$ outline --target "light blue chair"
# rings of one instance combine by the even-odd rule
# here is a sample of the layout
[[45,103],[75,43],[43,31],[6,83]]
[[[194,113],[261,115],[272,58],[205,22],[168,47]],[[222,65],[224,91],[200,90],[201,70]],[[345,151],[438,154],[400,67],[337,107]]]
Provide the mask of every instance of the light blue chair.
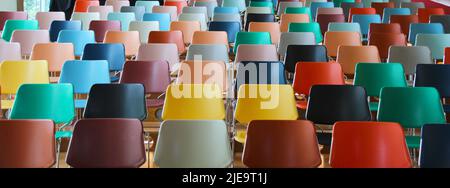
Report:
[[215,7],[214,10],[214,14],[237,14],[239,13],[239,9],[236,7]]
[[145,12],[147,13],[151,13],[152,11],[153,6],[160,6],[160,5],[159,1],[136,1],[135,4],[135,6],[141,6],[145,7]]
[[352,22],[359,23],[361,29],[361,33],[363,37],[364,40],[366,40],[369,31],[369,27],[371,23],[381,23],[381,19],[380,15],[377,14],[373,15],[360,15],[356,14],[358,15],[353,15],[352,20]]
[[246,5],[245,0],[222,0],[222,7],[234,7],[238,8],[239,11],[242,12],[246,10]]
[[311,13],[314,21],[316,19],[316,15],[318,10],[318,8],[334,8],[334,3],[332,2],[311,2],[311,6],[310,4]]
[[431,55],[433,59],[438,60],[442,60],[444,55],[444,49],[450,45],[450,34],[417,34],[416,38],[416,42],[415,46],[427,46],[431,51]]
[[[444,29],[442,24],[440,23],[414,23],[410,24],[410,32],[408,38],[409,42],[414,45],[416,41],[416,38],[417,34],[444,34]],[[449,45],[450,47],[450,44],[448,44]]]
[[331,22],[333,23],[329,23],[328,27],[328,31],[344,31],[357,32],[361,34],[361,28],[359,23],[347,23]]
[[409,15],[411,14],[411,10],[408,8],[384,8],[383,15],[383,20],[382,18],[383,23],[390,23],[390,16],[393,15]]
[[137,20],[135,18],[135,14],[131,12],[111,12],[113,13],[109,13],[107,17],[107,20],[116,20],[121,22],[121,30],[124,31],[128,31],[129,26],[129,22]]
[[122,6],[120,10],[120,12],[125,13],[134,13],[135,15],[135,20],[140,21],[142,21],[143,15],[144,15],[146,11],[144,6]]
[[63,30],[59,33],[57,42],[60,43],[72,43],[74,47],[74,52],[75,56],[81,56],[83,52],[85,45],[89,43],[96,43],[95,38],[95,34],[93,31],[89,30]]
[[[58,83],[69,83],[73,85],[74,94],[88,94],[91,87],[95,84],[106,83],[110,83],[108,63],[106,60],[75,60],[71,61],[67,61],[64,63]],[[85,108],[87,100],[85,99],[75,99],[75,108]]]
[[159,22],[159,26],[161,31],[167,31],[171,28],[170,27],[171,18],[169,13],[145,13],[143,17],[143,21],[157,21]]

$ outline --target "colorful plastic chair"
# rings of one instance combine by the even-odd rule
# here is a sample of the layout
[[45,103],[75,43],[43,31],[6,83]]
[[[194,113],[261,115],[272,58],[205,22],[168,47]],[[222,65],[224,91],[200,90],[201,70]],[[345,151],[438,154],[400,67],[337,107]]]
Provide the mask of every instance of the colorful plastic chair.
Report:
[[352,21],[358,23],[360,23],[359,24],[361,28],[361,33],[363,37],[363,39],[367,39],[369,31],[370,24],[375,23],[381,23],[381,18],[380,16],[376,14],[370,15],[361,15],[357,14],[359,15],[354,15]]
[[65,20],[65,16],[64,12],[37,12],[35,17],[39,24],[39,29],[46,30],[48,30],[49,29],[51,24],[54,20],[58,20],[62,21]]
[[431,51],[432,58],[436,60],[442,60],[444,57],[444,50],[450,43],[450,34],[418,34],[416,37],[416,46],[427,46]]
[[38,27],[38,22],[35,20],[6,20],[6,21],[4,25],[2,33],[1,38],[6,41],[9,42],[11,38],[14,31],[17,30],[38,30],[39,26]]
[[360,62],[371,63],[377,63],[381,62],[380,55],[379,57],[379,52],[376,46],[339,46],[338,49],[338,54],[336,60],[339,64],[340,63],[343,68],[344,75],[345,74],[351,75],[354,74],[356,64]]
[[236,7],[215,7],[214,10],[214,14],[237,14],[239,13],[239,9]]
[[236,53],[239,45],[242,44],[272,44],[270,37],[270,33],[268,32],[238,32],[236,35],[236,39],[234,49],[234,53]]
[[346,2],[351,3],[355,2],[355,0],[333,0],[334,6],[337,7],[341,7],[341,4]]
[[390,23],[388,24],[384,23],[371,23],[369,27],[369,31],[368,35],[370,36],[371,33],[386,33],[397,34],[401,34],[402,32],[400,24],[396,23]]
[[251,22],[248,29],[249,32],[269,32],[270,34],[272,43],[277,44],[279,43],[281,32],[279,23],[275,22],[271,23],[272,22]]
[[338,15],[342,14],[345,17],[343,9],[340,7],[331,7],[327,8],[318,8],[317,11],[316,16],[321,15],[328,15],[326,14]]
[[60,31],[63,30],[82,30],[82,25],[81,21],[70,21],[56,20],[52,22],[49,29],[50,37],[50,41],[52,42],[56,42]]
[[106,6],[113,6],[114,13],[115,12],[120,12],[121,7],[124,6],[130,6],[130,2],[129,1],[117,0],[106,0],[105,3]]
[[121,31],[120,21],[116,21],[100,20],[94,20],[93,22],[92,20],[88,29],[94,31],[95,35],[95,38],[96,42],[103,42],[105,36],[107,31]]
[[410,9],[406,8],[386,8],[385,10],[384,8],[384,13],[382,17],[382,23],[390,23],[390,17],[393,15],[411,15],[411,13]]
[[177,45],[172,43],[151,43],[149,44],[141,44],[137,55],[136,60],[141,61],[155,61],[164,60],[168,61],[170,68],[171,72],[176,70],[178,66],[180,61],[178,53]]
[[160,5],[159,1],[150,1],[140,0],[135,2],[135,6],[141,6],[145,7],[145,12],[147,13],[151,13],[152,11],[153,6],[160,6]]
[[417,15],[392,15],[390,19],[390,23],[396,23],[400,24],[402,32],[403,33],[407,36],[409,36],[409,33],[410,25],[414,23],[418,23],[419,22],[418,17]]
[[181,54],[185,52],[186,51],[185,46],[183,39],[183,35],[182,32],[177,30],[178,31],[151,31],[149,35],[148,42],[149,43],[173,43],[177,45],[178,51]]
[[94,32],[89,30],[85,31],[69,30],[62,30],[59,34],[57,42],[60,43],[72,43],[74,48],[74,55],[77,56],[81,56],[83,52],[85,45],[89,43],[95,43],[95,36]]
[[[447,98],[450,96],[450,92],[448,86],[448,74],[450,70],[450,69],[449,65],[433,64],[417,64],[416,69],[416,74],[414,82],[414,87],[433,87],[437,89],[439,93],[441,98]],[[450,113],[450,106],[447,104],[443,104],[444,112],[448,113],[449,111]]]
[[315,20],[316,18],[317,13],[319,8],[334,8],[334,3],[332,2],[311,2],[310,8],[311,10],[312,20]]
[[46,60],[48,63],[48,71],[51,72],[60,72],[64,63],[69,60],[74,60],[75,58],[74,52],[74,48],[73,44],[69,43],[41,43],[39,44],[35,44],[30,58],[32,60]]
[[364,7],[363,3],[359,2],[351,1],[353,2],[342,2],[341,5],[342,9],[343,9],[346,20],[349,20],[350,18],[350,9],[353,8],[362,8]]
[[221,14],[217,13],[219,14],[214,14],[212,20],[212,21],[221,22],[239,22],[241,24],[242,21],[241,16],[240,14]]
[[278,7],[277,15],[280,16],[285,13],[286,8],[291,7],[301,7],[303,6],[303,2],[297,1],[281,2],[280,0]]
[[245,0],[222,0],[222,7],[237,7],[240,12],[242,12],[246,10],[246,7]]
[[107,18],[108,14],[114,12],[114,10],[113,6],[92,6],[88,7],[88,12],[98,12],[100,17],[100,20],[107,20]]
[[445,15],[445,12],[443,8],[418,8],[417,13],[417,14],[419,17],[419,22],[422,23],[428,23],[431,15]]
[[310,21],[310,23],[313,19],[312,18],[311,11],[309,7],[287,7],[285,11],[285,14],[305,14],[309,15]]
[[139,33],[140,42],[143,43],[147,43],[149,34],[152,31],[159,31],[159,22],[155,21],[131,21],[129,27],[129,31],[138,31]]
[[199,1],[195,1],[193,6],[196,7],[206,7],[207,11],[208,20],[209,19],[211,19],[213,17],[214,13],[214,9],[219,6],[217,1],[203,1],[205,2]]
[[88,0],[76,0],[75,3],[73,12],[88,12],[88,7],[91,6],[100,6],[100,2],[95,0],[92,1]]
[[159,23],[159,30],[164,31],[168,31],[170,27],[170,15],[166,13],[145,13],[143,17],[143,21],[158,21]]
[[182,32],[183,36],[183,42],[186,44],[191,44],[193,39],[194,32],[199,31],[201,30],[201,26],[199,22],[197,21],[172,21],[170,27],[170,31],[175,31],[177,30]]
[[372,45],[377,47],[380,54],[380,58],[383,59],[388,59],[389,49],[392,46],[406,46],[406,44],[407,44],[405,35],[401,34],[385,33],[372,33],[369,37],[368,41],[368,45]]
[[344,31],[357,32],[361,34],[361,28],[359,23],[339,23],[331,22],[333,23],[329,23],[328,27],[328,31]]
[[449,140],[447,134],[449,133],[448,124],[427,124],[423,126],[421,137],[421,142],[419,158],[419,164],[420,168],[447,168],[450,166],[449,155],[447,151],[441,148],[447,148],[449,144]]
[[421,8],[425,8],[425,6],[424,2],[402,2],[400,6],[402,8],[409,8],[411,10],[411,14],[413,15],[417,15],[418,9]]
[[8,20],[27,20],[28,18],[28,13],[23,11],[0,11],[0,28],[3,30],[5,22]]
[[132,13],[134,13],[135,17],[136,22],[137,21],[141,21],[143,20],[143,16],[145,13],[145,7],[139,6],[122,6],[120,10],[120,12],[127,13],[127,12]]
[[443,63],[446,64],[450,64],[450,47],[446,47],[444,51],[445,51],[444,54],[444,59]]
[[229,63],[228,49],[226,45],[220,44],[191,44],[189,48],[186,55],[186,60],[191,60],[193,61],[198,59],[203,60],[217,61],[221,61],[225,63]]
[[327,50],[325,46],[321,45],[289,45],[287,49],[286,55],[284,61],[286,67],[286,71],[290,73],[294,73],[297,62],[328,62]]
[[97,12],[76,12],[72,14],[71,20],[74,21],[78,20],[82,22],[82,29],[84,30],[88,30],[89,28],[90,22],[94,20],[100,20],[100,14]]
[[128,56],[135,56],[138,52],[139,46],[141,42],[140,43],[139,32],[137,31],[108,31],[105,36],[104,43],[121,43],[124,45],[125,49],[125,55]]
[[11,42],[15,42],[20,43],[20,47],[22,56],[29,56],[31,53],[34,45],[38,43],[50,43],[49,33],[48,30],[18,30],[13,32],[10,43]]
[[183,13],[190,13],[203,14],[205,17],[207,21],[209,21],[208,12],[208,11],[207,7],[183,7],[182,12]]
[[450,33],[450,15],[431,15],[430,18],[430,23],[441,23],[443,25],[445,33]]
[[316,43],[321,43],[323,40],[322,32],[321,32],[319,23],[314,22],[312,23],[291,23],[290,22],[288,31],[291,32],[313,32],[315,35]]
[[14,42],[6,43],[8,42],[0,42],[0,62],[2,62],[5,60],[20,60],[22,59],[21,54],[21,48],[20,43]]
[[423,46],[392,46],[391,48],[390,46],[387,62],[391,62],[398,63],[402,64],[404,68],[405,74],[410,75],[414,74],[416,69],[416,65],[421,64],[433,64],[430,48]]
[[107,20],[117,20],[121,22],[121,30],[124,31],[128,31],[129,29],[129,23],[136,20],[135,17],[134,13],[128,12],[112,12],[114,13],[109,13],[108,16]]
[[327,30],[330,23],[344,23],[345,21],[345,16],[342,14],[320,14],[322,15],[317,15],[316,20],[317,23],[319,23],[322,34],[324,34]]
[[412,44],[414,45],[416,41],[416,38],[417,34],[444,34],[444,29],[442,24],[438,23],[414,23],[410,25],[410,30],[408,40]]
[[[374,8],[350,8],[349,13],[348,21],[350,22],[354,22],[353,19],[353,15],[375,15],[376,13],[376,9]],[[378,15],[380,18],[380,23],[381,21],[381,17],[382,16]]]
[[356,32],[335,31],[330,31],[325,33],[324,39],[323,46],[324,44],[327,50],[327,55],[331,57],[336,57],[338,52],[338,47],[342,45],[351,46],[362,46],[362,42],[360,33]]
[[251,13],[246,15],[244,28],[247,32],[249,27],[249,26],[251,22],[274,22],[275,20],[275,15],[269,14],[259,14]]
[[[125,48],[123,44],[120,44],[116,43],[114,44],[87,44],[85,47],[81,60],[107,60],[109,65],[109,70],[112,71],[121,71],[125,62]],[[113,77],[112,81],[118,80],[117,78]]]
[[222,44],[227,46],[228,48],[228,37],[226,32],[224,31],[197,31],[195,32],[194,32],[192,44]]
[[278,51],[281,60],[284,60],[287,50],[288,46],[291,45],[315,45],[316,43],[314,33],[310,32],[288,32],[284,33],[281,33],[280,42],[278,46]]
[[395,4],[392,2],[372,2],[370,7],[375,8],[376,12],[376,14],[381,15],[379,16],[384,17],[384,11],[387,9],[391,8],[395,8]]
[[177,9],[177,7],[173,6],[156,6],[152,7],[152,13],[168,13],[170,16],[170,20],[172,21],[176,21],[178,16]]
[[213,21],[209,23],[209,31],[224,31],[227,33],[228,41],[229,43],[233,43],[236,39],[236,34],[241,31],[241,26],[240,22],[223,22]]
[[181,14],[183,7],[187,7],[188,6],[186,1],[165,1],[164,4],[164,6],[175,6],[177,9],[177,13],[178,15]]
[[289,27],[290,23],[308,23],[309,21],[309,16],[306,14],[282,14],[280,20],[280,28],[281,32],[288,32]]
[[243,45],[238,47],[235,58],[235,62],[238,63],[242,61],[278,61],[278,55],[276,51],[276,46],[274,45],[254,45],[243,44]]

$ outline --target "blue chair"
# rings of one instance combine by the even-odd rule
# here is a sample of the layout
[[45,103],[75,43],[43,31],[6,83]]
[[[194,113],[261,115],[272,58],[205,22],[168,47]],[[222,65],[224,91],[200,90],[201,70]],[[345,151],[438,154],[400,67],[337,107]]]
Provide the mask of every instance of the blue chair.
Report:
[[369,31],[369,27],[371,23],[381,23],[381,19],[380,15],[374,14],[376,15],[353,15],[352,20],[352,22],[359,23],[361,28],[361,33],[363,37],[364,40],[368,38],[367,37]]
[[241,24],[238,22],[225,22],[213,21],[209,23],[209,31],[223,31],[227,32],[228,40],[229,43],[233,43],[235,41],[236,35],[237,33],[241,31]]
[[89,30],[62,30],[59,34],[57,41],[59,43],[72,43],[74,47],[74,52],[75,56],[81,56],[83,52],[85,45],[89,43],[96,43],[95,38],[95,34],[93,31]]
[[450,124],[427,124],[422,127],[420,150],[419,159],[419,166],[422,168],[450,168],[450,136],[449,138],[450,132]]
[[[109,71],[108,62],[105,60],[75,60],[71,61],[66,61],[63,66],[59,80],[59,83],[69,83],[73,85],[74,94],[88,94],[91,88],[94,84],[101,83],[110,83]],[[85,108],[87,100],[85,99],[75,99],[75,108]]]
[[315,19],[316,21],[316,15],[319,7],[320,8],[334,8],[334,3],[332,2],[311,2],[310,9],[311,9],[311,13],[314,21]]
[[408,8],[384,8],[382,22],[385,23],[390,23],[390,16],[393,15],[409,15],[411,14],[411,10]]
[[171,28],[170,27],[171,18],[169,13],[145,13],[143,17],[143,21],[157,21],[159,22],[159,26],[161,31],[167,31]]
[[[123,44],[115,43],[110,43],[106,44],[105,43],[101,44],[88,44],[86,45],[81,59],[84,60],[107,60],[109,65],[109,70],[112,71],[121,71],[125,62],[126,57],[125,54],[125,48]],[[111,76],[111,81],[116,81],[120,78],[117,76],[113,76],[112,78]]]
[[81,21],[66,21],[56,20],[52,22],[49,29],[50,37],[50,41],[52,42],[56,42],[58,38],[60,30],[82,30],[82,25]]
[[239,9],[236,7],[215,7],[214,10],[214,14],[239,14]]
[[444,34],[444,29],[441,23],[413,23],[411,24],[410,25],[410,32],[408,38],[409,42],[414,45],[415,43],[417,34],[421,33],[422,34]]
[[[237,91],[242,84],[287,84],[285,73],[284,63],[279,61],[242,61],[237,65],[237,69],[235,89]],[[249,68],[250,67],[255,67],[255,69]]]
[[[439,93],[442,98],[450,98],[450,64],[417,64],[416,69],[416,74],[414,82],[414,87],[433,87],[437,89]],[[445,113],[450,113],[450,104],[443,104],[443,108]]]
[[135,14],[131,12],[111,12],[113,13],[109,13],[107,17],[107,20],[116,20],[121,22],[121,30],[124,31],[128,31],[129,26],[130,22],[135,21],[136,19]]

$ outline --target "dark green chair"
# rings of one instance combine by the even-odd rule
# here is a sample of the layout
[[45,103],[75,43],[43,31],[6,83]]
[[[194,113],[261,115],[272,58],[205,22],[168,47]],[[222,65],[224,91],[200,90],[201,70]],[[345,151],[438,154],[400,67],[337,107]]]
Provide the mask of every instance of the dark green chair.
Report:
[[312,16],[311,9],[308,7],[287,7],[285,10],[285,14],[308,14],[310,18],[310,21],[313,21]]
[[314,33],[316,41],[316,43],[321,43],[323,40],[323,38],[319,23],[313,22],[309,23],[290,23],[289,25],[288,32],[310,32]]
[[8,42],[9,42],[11,38],[14,31],[17,30],[39,30],[38,21],[34,20],[7,20],[5,23],[4,27],[2,28],[3,30],[1,38]]
[[272,44],[269,32],[239,32],[236,34],[236,38],[233,52],[236,53],[239,45],[242,44],[269,44],[267,45]]
[[[354,85],[358,85],[364,87],[368,96],[371,97],[379,97],[381,89],[384,87],[407,87],[407,84],[404,71],[402,65],[398,63],[357,63],[355,70]],[[379,102],[370,102],[369,107],[371,111],[377,111]]]

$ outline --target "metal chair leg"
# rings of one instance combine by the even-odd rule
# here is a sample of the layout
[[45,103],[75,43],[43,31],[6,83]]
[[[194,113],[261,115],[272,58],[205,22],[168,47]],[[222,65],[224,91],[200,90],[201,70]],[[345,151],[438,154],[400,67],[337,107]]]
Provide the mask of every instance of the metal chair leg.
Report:
[[60,138],[56,140],[57,144],[56,149],[57,149],[56,160],[56,168],[59,168],[59,163],[60,153],[61,139],[62,138]]

